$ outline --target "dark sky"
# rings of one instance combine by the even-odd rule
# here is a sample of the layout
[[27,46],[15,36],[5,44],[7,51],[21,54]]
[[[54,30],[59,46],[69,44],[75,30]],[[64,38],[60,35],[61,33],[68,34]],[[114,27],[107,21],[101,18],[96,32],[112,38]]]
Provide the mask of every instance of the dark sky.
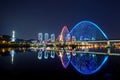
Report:
[[70,29],[79,22],[83,20],[89,20],[95,23],[99,26],[100,26],[103,31],[107,34],[110,39],[120,39],[120,4],[119,0],[118,1],[112,0],[0,0],[0,34],[4,34],[11,35],[12,30],[14,29],[16,32],[16,37],[26,39],[37,38],[37,33],[40,32],[44,32],[42,33],[48,32],[49,34],[54,33],[57,35],[61,32],[62,27],[66,24],[69,28]]

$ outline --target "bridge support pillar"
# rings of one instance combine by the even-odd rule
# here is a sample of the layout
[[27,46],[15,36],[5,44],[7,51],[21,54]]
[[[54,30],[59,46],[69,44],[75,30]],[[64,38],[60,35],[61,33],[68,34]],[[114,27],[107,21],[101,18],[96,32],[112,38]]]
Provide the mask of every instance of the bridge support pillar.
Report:
[[110,55],[110,48],[108,48],[107,54]]
[[107,47],[110,48],[110,41],[107,41]]

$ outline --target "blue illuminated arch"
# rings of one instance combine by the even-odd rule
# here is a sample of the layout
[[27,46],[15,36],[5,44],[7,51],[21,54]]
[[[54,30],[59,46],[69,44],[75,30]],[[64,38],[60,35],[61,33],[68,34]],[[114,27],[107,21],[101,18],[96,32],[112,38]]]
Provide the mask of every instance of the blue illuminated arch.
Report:
[[[108,59],[108,58],[107,54],[105,57],[104,55],[104,58],[101,64],[94,70],[90,72],[85,72],[81,71],[74,65],[73,64],[71,60],[71,63],[77,71],[83,74],[88,74],[86,75],[91,74],[92,74],[96,72],[101,69],[101,68]],[[82,21],[80,22],[74,26],[72,30],[70,31],[70,35],[72,33],[74,29],[76,29],[79,25],[83,23],[87,23],[92,25],[98,29],[102,34],[105,38],[106,39],[108,40],[108,38],[106,34],[94,23],[90,21]]]
[[99,30],[100,30],[100,31],[106,39],[108,39],[107,35],[94,23],[90,21],[82,21],[78,23],[72,28],[72,31],[71,29],[70,33],[81,24],[84,23],[89,23],[93,25]]

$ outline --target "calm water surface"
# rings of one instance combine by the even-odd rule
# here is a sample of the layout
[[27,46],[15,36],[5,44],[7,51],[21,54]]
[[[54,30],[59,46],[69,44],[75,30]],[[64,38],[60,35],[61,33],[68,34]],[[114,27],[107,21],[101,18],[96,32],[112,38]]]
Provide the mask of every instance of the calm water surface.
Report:
[[78,72],[72,65],[73,64],[69,64],[69,66],[65,69],[62,65],[60,58],[55,54],[54,58],[52,58],[50,52],[48,55],[48,59],[45,59],[43,55],[41,60],[39,57],[38,59],[38,51],[34,51],[28,50],[28,49],[24,51],[25,50],[18,50],[20,49],[14,50],[9,51],[11,52],[1,49],[0,50],[0,78],[8,79],[6,78],[12,79],[16,79],[14,80],[21,79],[31,79],[46,80],[56,80],[60,79],[65,80],[98,80],[116,80],[118,77],[120,80],[120,57],[114,56],[109,56],[108,60],[99,71],[93,74],[89,75],[84,75]]

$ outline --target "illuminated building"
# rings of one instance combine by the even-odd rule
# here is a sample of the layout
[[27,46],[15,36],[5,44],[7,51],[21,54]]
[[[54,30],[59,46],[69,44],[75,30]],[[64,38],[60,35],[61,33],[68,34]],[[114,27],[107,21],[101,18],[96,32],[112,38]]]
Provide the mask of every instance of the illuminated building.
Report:
[[66,41],[70,41],[71,39],[71,35],[68,33],[66,37]]
[[43,41],[43,34],[42,33],[38,33],[38,41],[41,42]]
[[46,33],[44,35],[44,40],[47,41],[48,41],[49,37],[49,35],[50,34]]
[[55,34],[51,34],[51,42],[55,42]]
[[72,40],[75,41],[76,41],[76,37],[74,36],[72,36]]

